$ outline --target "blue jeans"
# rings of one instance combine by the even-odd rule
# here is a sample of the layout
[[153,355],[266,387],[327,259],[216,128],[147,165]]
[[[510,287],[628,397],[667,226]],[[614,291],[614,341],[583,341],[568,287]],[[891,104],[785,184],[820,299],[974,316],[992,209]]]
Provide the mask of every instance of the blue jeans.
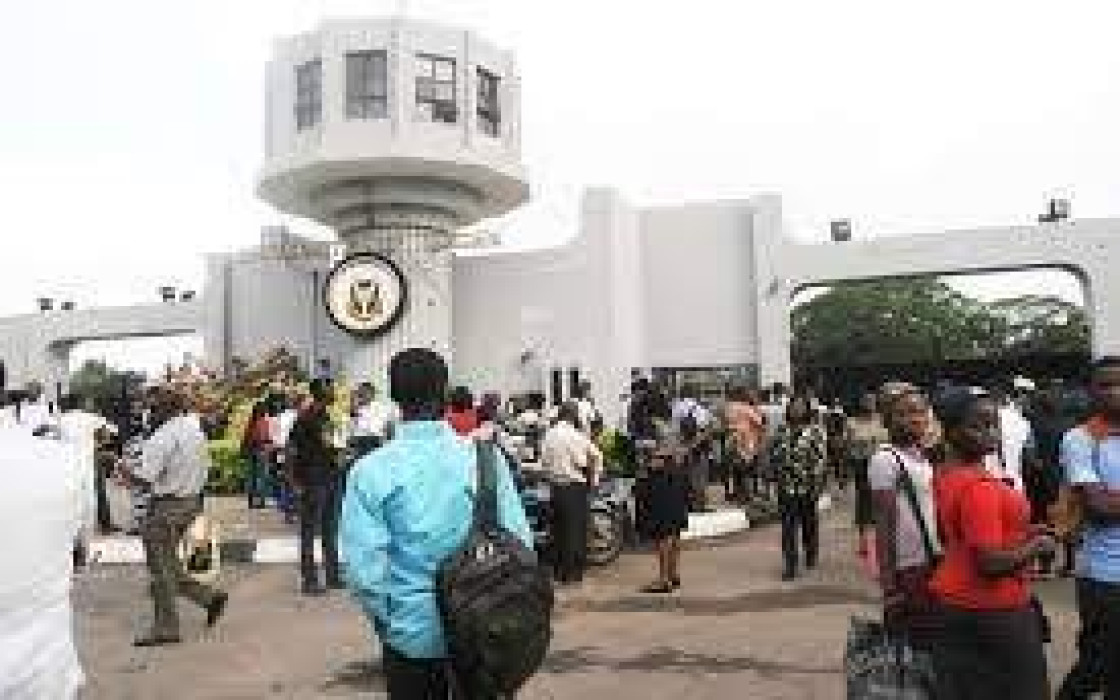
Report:
[[263,507],[269,491],[270,468],[268,455],[264,452],[255,450],[250,454],[249,463],[249,470],[247,484],[247,495],[250,508],[258,505]]

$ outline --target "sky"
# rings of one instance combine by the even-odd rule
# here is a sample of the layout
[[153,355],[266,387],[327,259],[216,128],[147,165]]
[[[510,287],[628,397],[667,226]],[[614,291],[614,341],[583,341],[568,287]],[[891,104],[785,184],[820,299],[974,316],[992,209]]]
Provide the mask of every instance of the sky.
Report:
[[[884,0],[642,1],[410,0],[408,15],[472,28],[517,54],[523,81],[524,158],[533,188],[533,201],[495,226],[512,247],[536,247],[560,242],[577,232],[579,192],[588,185],[613,185],[638,205],[782,193],[787,231],[801,241],[825,240],[830,219],[850,217],[860,238],[1032,222],[1050,196],[1071,196],[1077,218],[1120,216],[1120,59],[1114,40],[1120,9],[1111,1],[952,0],[918,4]],[[310,28],[323,18],[383,15],[399,11],[401,0],[197,0],[175,3],[141,0],[40,0],[8,3],[0,30],[0,83],[5,86],[0,122],[0,219],[8,267],[0,283],[0,314],[29,312],[38,295],[73,299],[83,306],[155,300],[162,283],[197,289],[202,286],[204,253],[252,246],[261,225],[287,222],[295,231],[325,233],[306,222],[290,220],[254,199],[254,179],[263,149],[263,73],[273,37]],[[1057,275],[966,283],[967,290],[987,298],[1043,289],[1077,299],[1077,285]],[[116,352],[150,362],[160,350]]]

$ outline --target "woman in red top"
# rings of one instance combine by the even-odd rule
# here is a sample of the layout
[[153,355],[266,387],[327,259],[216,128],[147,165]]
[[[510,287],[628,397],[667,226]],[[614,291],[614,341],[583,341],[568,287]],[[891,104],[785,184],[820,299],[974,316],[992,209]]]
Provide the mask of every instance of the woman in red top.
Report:
[[251,416],[246,426],[242,441],[242,454],[250,461],[246,487],[249,509],[265,508],[268,490],[269,467],[272,454],[272,443],[271,418],[268,414],[266,403],[259,400],[253,407]]
[[446,413],[445,418],[458,435],[465,437],[469,436],[480,427],[479,417],[474,405],[473,397],[470,391],[465,387],[459,387],[453,388],[449,401],[449,408]]
[[950,459],[938,469],[933,483],[944,557],[931,578],[930,589],[939,606],[940,636],[935,651],[940,697],[948,700],[1010,698],[1017,700],[1042,700],[1049,697],[1048,676],[1038,617],[1031,604],[1028,568],[1042,554],[1055,551],[1055,538],[1030,525],[1030,506],[1026,499],[1012,487],[989,475],[983,465],[984,458],[999,448],[998,405],[985,394],[962,388],[951,388],[940,396],[936,407]]

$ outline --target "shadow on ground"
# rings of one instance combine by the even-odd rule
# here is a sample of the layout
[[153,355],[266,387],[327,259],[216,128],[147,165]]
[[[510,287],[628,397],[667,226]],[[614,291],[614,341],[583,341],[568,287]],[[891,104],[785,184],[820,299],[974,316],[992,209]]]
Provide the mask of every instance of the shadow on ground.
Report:
[[638,656],[622,659],[610,658],[600,654],[592,646],[554,651],[545,662],[546,672],[558,674],[583,672],[590,668],[604,668],[619,671],[643,671],[720,674],[752,671],[762,676],[788,674],[839,674],[842,669],[838,666],[815,666],[762,659],[751,656],[714,656],[665,647],[653,648]]
[[654,612],[668,611],[677,612],[685,615],[708,616],[722,616],[740,613],[760,613],[816,607],[821,605],[860,604],[874,604],[878,601],[874,596],[850,588],[822,585],[810,586],[785,590],[768,590],[731,597],[707,597],[638,595],[606,600],[585,600],[577,599],[565,602],[562,607],[567,611],[601,613]]
[[352,692],[385,691],[385,682],[380,661],[370,660],[364,660],[349,663],[332,675],[333,676],[320,687],[325,692],[339,691]]

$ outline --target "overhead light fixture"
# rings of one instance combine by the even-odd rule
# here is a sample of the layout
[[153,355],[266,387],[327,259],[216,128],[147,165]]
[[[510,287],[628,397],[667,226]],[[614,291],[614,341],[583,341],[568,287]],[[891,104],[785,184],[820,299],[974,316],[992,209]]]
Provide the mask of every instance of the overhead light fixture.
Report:
[[1049,199],[1047,212],[1038,217],[1039,223],[1053,223],[1071,218],[1071,200],[1067,198]]

